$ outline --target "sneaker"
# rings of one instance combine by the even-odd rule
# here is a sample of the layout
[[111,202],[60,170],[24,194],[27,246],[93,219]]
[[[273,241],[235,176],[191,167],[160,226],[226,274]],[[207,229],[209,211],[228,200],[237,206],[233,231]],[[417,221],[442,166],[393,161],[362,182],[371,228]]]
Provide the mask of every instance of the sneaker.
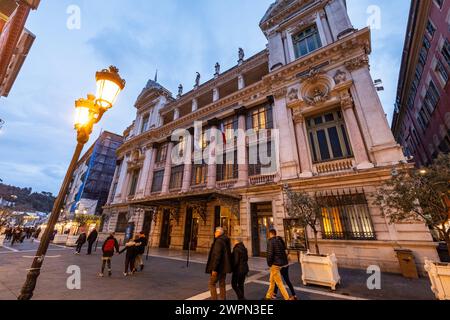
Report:
[[104,277],[104,274],[103,273],[99,273],[98,276],[100,277]]
[[124,272],[123,274],[126,278],[128,275],[128,273]]
[[299,299],[295,296],[291,296],[289,299],[289,301],[294,301]]

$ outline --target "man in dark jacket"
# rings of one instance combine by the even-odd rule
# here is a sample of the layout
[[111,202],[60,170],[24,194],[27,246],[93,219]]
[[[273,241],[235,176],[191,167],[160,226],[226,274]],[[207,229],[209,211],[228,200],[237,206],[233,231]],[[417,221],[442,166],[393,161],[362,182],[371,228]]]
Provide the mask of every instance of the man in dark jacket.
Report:
[[219,282],[220,292],[220,300],[226,300],[226,275],[232,272],[231,253],[231,247],[230,240],[224,233],[224,229],[220,227],[215,230],[215,240],[210,250],[206,269],[206,273],[211,274],[209,285],[212,300],[218,300],[216,284]]
[[272,300],[275,288],[275,284],[278,287],[282,295],[285,300],[291,300],[287,291],[283,283],[281,275],[281,269],[289,264],[286,252],[286,247],[284,242],[282,238],[277,236],[276,230],[270,230],[269,235],[268,245],[267,252],[267,262],[270,269],[270,286],[268,291],[266,295],[266,300]]
[[144,232],[140,232],[139,237],[139,239],[135,241],[138,244],[136,252],[137,253],[135,261],[135,267],[136,269],[140,268],[140,271],[143,271],[144,267],[144,262],[143,258],[142,258],[145,252],[145,249],[147,245],[148,241],[147,237],[146,237]]
[[85,232],[82,232],[79,237],[77,241],[76,242],[76,250],[75,254],[77,254],[79,255],[84,244],[86,243],[87,237]]
[[242,241],[239,239],[234,239],[234,247],[232,256],[233,264],[232,285],[233,289],[236,293],[238,300],[245,300],[244,287],[245,280],[247,275],[249,271],[248,260],[248,252]]
[[87,255],[91,255],[92,251],[93,244],[94,244],[97,239],[98,235],[98,233],[95,227],[89,235],[87,239],[88,245],[88,250]]
[[102,264],[101,273],[98,275],[103,278],[104,274],[104,270],[107,263],[108,266],[108,275],[111,276],[112,274],[111,262],[112,258],[114,255],[114,251],[118,253],[119,253],[119,245],[114,233],[111,233],[110,235],[105,241],[102,246],[102,250],[103,254],[102,259]]

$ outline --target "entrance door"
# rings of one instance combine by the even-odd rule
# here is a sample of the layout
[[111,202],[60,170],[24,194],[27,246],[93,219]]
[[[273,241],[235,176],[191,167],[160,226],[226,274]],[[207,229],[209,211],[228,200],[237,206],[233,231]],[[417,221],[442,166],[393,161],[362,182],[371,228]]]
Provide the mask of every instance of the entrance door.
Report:
[[268,203],[260,203],[251,205],[252,229],[252,240],[253,256],[260,256],[264,257],[267,253],[267,244],[269,232],[274,226],[274,221],[272,211],[272,205],[269,201]]
[[147,239],[149,238],[151,230],[152,218],[153,216],[151,212],[147,211],[145,211],[143,227],[142,231],[143,231]]
[[192,221],[192,235],[190,251],[195,251],[197,250],[198,242],[199,221],[199,219],[198,218],[194,218]]
[[170,211],[166,209],[163,210],[162,225],[160,241],[160,248],[169,248],[170,246]]

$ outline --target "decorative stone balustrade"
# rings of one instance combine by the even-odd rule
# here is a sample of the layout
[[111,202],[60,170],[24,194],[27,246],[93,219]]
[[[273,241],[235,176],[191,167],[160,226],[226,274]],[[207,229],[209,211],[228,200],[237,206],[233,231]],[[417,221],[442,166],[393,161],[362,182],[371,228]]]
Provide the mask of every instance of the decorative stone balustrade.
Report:
[[347,171],[352,170],[354,166],[353,159],[345,159],[341,160],[329,162],[317,164],[315,166],[317,173],[322,174],[338,172]]

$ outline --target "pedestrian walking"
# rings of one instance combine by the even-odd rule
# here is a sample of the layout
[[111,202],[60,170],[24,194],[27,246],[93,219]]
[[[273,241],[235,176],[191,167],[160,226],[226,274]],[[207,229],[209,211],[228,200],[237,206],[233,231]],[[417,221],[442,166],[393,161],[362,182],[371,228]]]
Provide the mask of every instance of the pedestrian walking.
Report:
[[77,251],[74,253],[79,255],[84,244],[86,243],[87,237],[85,232],[82,232],[76,242],[76,250]]
[[139,236],[137,236],[133,239],[131,239],[119,253],[121,254],[126,251],[125,263],[125,267],[123,275],[126,277],[126,276],[134,274],[136,272],[135,265],[135,260],[137,253],[138,247],[138,243],[136,242],[139,238]]
[[[294,287],[291,281],[290,282],[289,271],[289,265],[284,267],[283,267],[280,272],[282,277],[284,281],[288,287],[292,295],[291,296],[291,300],[298,300]],[[276,285],[274,290],[274,294],[272,297],[272,299],[276,299],[278,292],[278,286]]]
[[140,232],[138,240],[136,240],[137,245],[135,263],[135,269],[138,270],[143,271],[144,267],[144,263],[143,256],[145,252],[145,249],[148,243],[148,240],[144,232]]
[[104,274],[105,267],[107,264],[108,268],[108,276],[111,277],[112,275],[112,271],[111,262],[115,252],[119,253],[119,245],[114,233],[111,233],[107,239],[105,241],[102,246],[102,262],[101,273],[98,275],[103,278]]
[[16,228],[13,233],[12,237],[11,246],[13,246],[15,242],[19,242],[21,241],[22,233],[21,229],[20,228]]
[[220,293],[220,300],[226,300],[226,278],[227,274],[232,273],[231,254],[231,245],[230,240],[224,233],[224,228],[218,227],[215,232],[215,239],[209,253],[206,269],[206,273],[210,274],[209,287],[211,294],[211,300],[218,300],[216,284],[219,283]]
[[94,244],[98,237],[98,233],[96,229],[94,228],[89,235],[87,239],[88,244],[88,248],[87,255],[91,255],[92,251],[92,248]]
[[235,292],[237,296],[238,300],[246,300],[245,295],[244,288],[245,280],[249,272],[248,259],[248,252],[243,242],[239,239],[235,239],[233,243],[234,246],[232,255],[233,267],[232,282],[232,287]]
[[278,287],[282,295],[285,300],[294,300],[294,298],[290,297],[283,283],[281,273],[281,269],[289,264],[286,252],[286,247],[284,242],[281,237],[278,237],[276,230],[270,230],[269,235],[267,254],[267,263],[270,268],[270,285],[266,295],[266,300],[272,300],[274,295],[275,285]]

